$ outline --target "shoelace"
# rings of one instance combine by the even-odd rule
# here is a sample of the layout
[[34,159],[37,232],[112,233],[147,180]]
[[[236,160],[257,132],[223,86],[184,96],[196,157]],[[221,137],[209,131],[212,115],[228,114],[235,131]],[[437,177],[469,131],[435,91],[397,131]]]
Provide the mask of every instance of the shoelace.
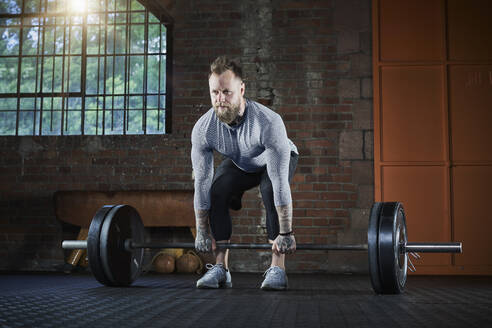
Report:
[[207,270],[209,270],[205,273],[208,274],[213,274],[214,271],[216,271],[216,268],[222,268],[224,269],[222,265],[218,264],[212,265],[214,264],[208,263],[206,265]]
[[273,274],[277,275],[280,274],[280,269],[279,271],[277,267],[272,267],[268,268],[264,273],[263,276],[266,276],[269,272],[273,271]]

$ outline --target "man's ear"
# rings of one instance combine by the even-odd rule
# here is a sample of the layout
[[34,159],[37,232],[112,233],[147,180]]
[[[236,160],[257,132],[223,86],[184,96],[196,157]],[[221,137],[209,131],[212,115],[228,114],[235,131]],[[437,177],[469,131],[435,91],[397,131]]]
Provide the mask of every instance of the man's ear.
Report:
[[245,84],[242,80],[241,82],[241,95],[244,96],[245,90]]

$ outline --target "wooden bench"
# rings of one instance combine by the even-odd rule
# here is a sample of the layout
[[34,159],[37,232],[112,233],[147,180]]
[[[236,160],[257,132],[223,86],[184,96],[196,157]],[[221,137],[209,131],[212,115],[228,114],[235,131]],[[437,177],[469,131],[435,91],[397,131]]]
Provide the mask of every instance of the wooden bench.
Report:
[[[81,240],[87,239],[88,228],[95,213],[104,205],[108,205],[125,204],[133,206],[139,213],[145,227],[189,227],[194,237],[195,235],[195,221],[193,205],[193,190],[161,190],[157,191],[114,191],[110,192],[98,191],[59,191],[54,194],[55,213],[58,220],[82,227],[77,238]],[[83,254],[83,250],[74,250],[67,261],[72,267],[76,266]]]

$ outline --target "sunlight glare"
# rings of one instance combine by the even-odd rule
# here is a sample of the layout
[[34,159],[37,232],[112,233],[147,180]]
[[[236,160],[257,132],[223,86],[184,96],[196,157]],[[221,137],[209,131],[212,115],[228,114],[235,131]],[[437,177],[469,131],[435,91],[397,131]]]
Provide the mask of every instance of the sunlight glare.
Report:
[[71,11],[80,13],[86,11],[87,4],[87,0],[69,0],[70,6]]

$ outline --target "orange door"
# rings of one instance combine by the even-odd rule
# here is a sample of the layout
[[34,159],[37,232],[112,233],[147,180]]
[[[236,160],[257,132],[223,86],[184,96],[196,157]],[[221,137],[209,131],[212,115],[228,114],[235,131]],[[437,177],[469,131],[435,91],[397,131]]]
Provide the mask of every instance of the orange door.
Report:
[[492,2],[487,0],[464,1],[460,0],[373,0],[373,28],[375,195],[376,201],[402,201],[405,207],[410,241],[463,241],[463,254],[424,254],[423,259],[416,263],[419,274],[492,274],[492,249],[489,244],[492,219],[486,206],[492,199],[492,28],[489,15],[492,10]]

